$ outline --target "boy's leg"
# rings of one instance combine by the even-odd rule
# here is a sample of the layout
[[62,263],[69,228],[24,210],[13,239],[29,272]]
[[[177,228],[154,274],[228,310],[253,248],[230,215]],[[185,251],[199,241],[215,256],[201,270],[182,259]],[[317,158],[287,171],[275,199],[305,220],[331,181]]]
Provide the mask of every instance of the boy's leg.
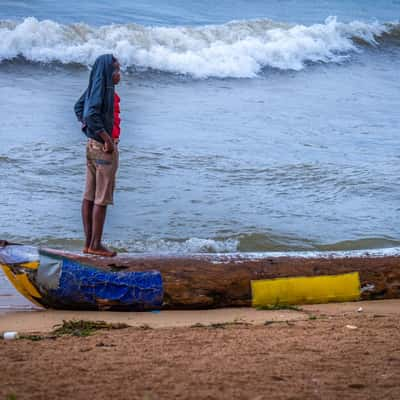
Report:
[[83,253],[87,253],[90,246],[91,239],[92,235],[92,217],[96,188],[96,167],[93,161],[92,157],[90,143],[88,142],[86,149],[87,166],[86,169],[86,179],[85,190],[83,198],[81,210],[82,216],[82,220],[85,236],[85,242],[83,250]]
[[92,222],[93,210],[94,202],[86,199],[83,199],[82,204],[82,218],[85,235],[85,243],[83,251],[85,253],[87,253],[91,243],[92,237]]
[[95,204],[93,208],[92,227],[92,237],[89,249],[89,253],[94,254],[111,257],[116,255],[116,252],[110,250],[103,246],[101,241],[102,237],[105,220],[106,214],[107,206],[97,205]]

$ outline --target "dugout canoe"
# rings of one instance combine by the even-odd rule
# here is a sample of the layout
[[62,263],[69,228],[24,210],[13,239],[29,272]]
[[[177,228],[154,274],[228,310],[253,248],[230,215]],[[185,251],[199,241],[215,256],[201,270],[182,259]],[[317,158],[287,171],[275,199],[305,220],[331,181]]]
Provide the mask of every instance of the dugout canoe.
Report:
[[6,275],[20,293],[36,304],[46,308],[92,310],[201,309],[252,305],[251,282],[274,278],[327,276],[357,272],[360,280],[360,299],[377,299],[400,298],[400,249],[388,251],[367,251],[335,253],[257,253],[169,255],[123,254],[113,258],[106,258],[50,249],[40,249],[36,247],[10,244],[2,240],[0,244],[0,263]]

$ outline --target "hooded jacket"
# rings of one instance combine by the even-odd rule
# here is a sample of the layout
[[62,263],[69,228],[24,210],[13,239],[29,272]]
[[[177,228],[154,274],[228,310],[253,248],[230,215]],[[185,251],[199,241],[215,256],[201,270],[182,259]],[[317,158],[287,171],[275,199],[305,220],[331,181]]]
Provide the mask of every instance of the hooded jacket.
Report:
[[111,136],[112,135],[114,114],[114,85],[112,81],[112,75],[114,71],[113,63],[114,58],[110,53],[97,57],[90,74],[88,87],[73,107],[78,120],[82,122],[83,126],[82,130],[85,132],[86,136],[102,143],[105,143],[99,134],[104,131]]

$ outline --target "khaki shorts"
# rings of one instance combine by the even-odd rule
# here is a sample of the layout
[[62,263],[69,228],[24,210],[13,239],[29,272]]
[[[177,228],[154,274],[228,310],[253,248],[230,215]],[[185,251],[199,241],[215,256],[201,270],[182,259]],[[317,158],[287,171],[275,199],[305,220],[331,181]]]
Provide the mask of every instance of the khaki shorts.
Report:
[[86,183],[84,199],[92,201],[97,205],[105,206],[113,204],[113,195],[115,187],[116,174],[119,162],[119,156],[118,145],[115,144],[113,153],[104,153],[102,144],[90,138],[87,143],[86,152],[87,158]]

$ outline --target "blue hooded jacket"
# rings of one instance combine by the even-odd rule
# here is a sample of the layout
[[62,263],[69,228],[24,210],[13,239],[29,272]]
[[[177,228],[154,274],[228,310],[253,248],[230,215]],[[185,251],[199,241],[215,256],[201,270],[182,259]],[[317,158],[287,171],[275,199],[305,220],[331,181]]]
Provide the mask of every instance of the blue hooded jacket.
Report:
[[88,138],[104,143],[99,134],[104,131],[111,136],[114,122],[114,85],[112,79],[114,68],[113,64],[116,59],[110,54],[105,54],[97,58],[91,70],[88,87],[76,103],[74,109],[76,116],[84,125],[83,130]]

